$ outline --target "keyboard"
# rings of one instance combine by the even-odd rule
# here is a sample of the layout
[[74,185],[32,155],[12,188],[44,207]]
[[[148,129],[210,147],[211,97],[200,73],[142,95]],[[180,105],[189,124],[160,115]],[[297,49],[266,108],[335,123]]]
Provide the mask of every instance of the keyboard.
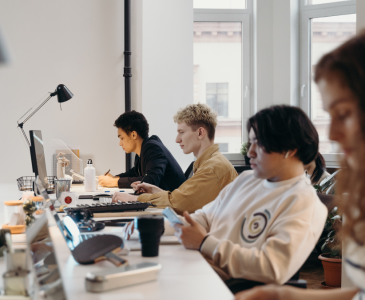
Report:
[[76,209],[81,209],[86,208],[90,211],[94,213],[114,212],[135,211],[142,211],[146,209],[150,206],[150,203],[146,203],[137,201],[136,201],[131,202],[111,203],[95,203],[90,205],[88,204],[81,204],[76,206]]
[[83,219],[90,219],[93,215],[95,213],[121,212],[132,211],[143,211],[148,208],[152,204],[136,201],[131,202],[111,203],[97,203],[89,205],[90,204],[82,204],[75,207],[68,207],[63,210],[76,222],[78,222]]

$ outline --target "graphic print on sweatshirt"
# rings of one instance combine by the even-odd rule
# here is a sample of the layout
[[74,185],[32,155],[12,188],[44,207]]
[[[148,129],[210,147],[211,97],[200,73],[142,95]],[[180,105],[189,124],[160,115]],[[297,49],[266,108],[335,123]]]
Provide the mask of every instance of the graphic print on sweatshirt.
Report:
[[256,241],[260,235],[264,232],[271,217],[270,213],[266,209],[262,212],[255,212],[252,216],[248,218],[244,217],[242,224],[241,232],[241,236],[244,241],[248,243],[252,243]]

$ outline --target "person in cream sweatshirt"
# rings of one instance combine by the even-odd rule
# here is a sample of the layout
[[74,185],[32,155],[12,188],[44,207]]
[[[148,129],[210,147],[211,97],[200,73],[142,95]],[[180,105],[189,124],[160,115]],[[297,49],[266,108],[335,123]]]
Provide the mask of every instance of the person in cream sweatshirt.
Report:
[[273,182],[255,177],[253,171],[248,171],[242,173],[233,183],[224,188],[216,199],[191,215],[191,219],[202,226],[209,234],[200,247],[200,251],[224,281],[233,278],[242,278],[261,282],[282,284],[288,280],[298,271],[313,249],[323,229],[327,213],[327,209],[320,201],[305,174],[283,181]]
[[248,154],[253,171],[244,172],[230,184],[223,189],[215,200],[193,214],[184,211],[186,226],[172,224],[178,237],[186,248],[199,250],[223,280],[234,279],[245,279],[267,283],[283,284],[298,271],[313,249],[321,234],[327,215],[327,208],[322,204],[304,171],[304,165],[313,160],[318,152],[318,135],[312,123],[300,108],[286,106],[273,106],[259,112],[248,120],[247,128],[251,145]]

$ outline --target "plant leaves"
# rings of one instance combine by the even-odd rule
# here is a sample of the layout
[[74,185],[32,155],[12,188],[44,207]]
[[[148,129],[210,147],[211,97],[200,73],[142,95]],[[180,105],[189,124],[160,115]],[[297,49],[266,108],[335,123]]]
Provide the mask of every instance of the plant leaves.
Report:
[[336,215],[331,218],[333,220],[337,220],[337,219],[341,220],[341,216],[340,215]]
[[326,250],[327,248],[328,250],[327,246],[328,242],[326,240],[321,247],[321,250],[323,254]]
[[339,245],[335,245],[337,246],[332,247],[330,253],[331,253],[331,257],[336,258],[340,258],[342,257],[341,252],[341,246]]
[[326,230],[328,231],[332,231],[333,230],[332,225],[330,222],[326,222],[325,227]]
[[334,231],[336,230],[333,230],[329,232],[327,236],[329,239],[329,237],[333,237],[336,232]]
[[336,207],[334,207],[330,213],[334,215],[337,215],[337,212],[338,208]]

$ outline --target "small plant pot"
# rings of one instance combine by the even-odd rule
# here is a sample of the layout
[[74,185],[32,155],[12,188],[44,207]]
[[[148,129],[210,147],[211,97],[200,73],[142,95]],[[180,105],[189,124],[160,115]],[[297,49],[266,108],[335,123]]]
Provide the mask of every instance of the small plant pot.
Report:
[[326,286],[331,287],[341,287],[341,273],[342,259],[331,258],[329,253],[324,253],[326,254],[322,254],[318,257],[322,262],[322,263],[324,270],[325,282]]
[[250,164],[250,158],[248,156],[244,156],[245,162],[245,164],[249,166]]

